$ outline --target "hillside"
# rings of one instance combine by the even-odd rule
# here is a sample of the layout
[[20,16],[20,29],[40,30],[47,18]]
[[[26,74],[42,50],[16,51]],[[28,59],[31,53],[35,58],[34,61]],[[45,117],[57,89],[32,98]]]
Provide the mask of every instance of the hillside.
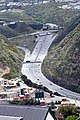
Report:
[[[80,19],[77,19],[78,23],[79,22],[73,30],[66,35],[63,40],[55,44],[52,44],[50,49],[49,50],[48,54],[45,59],[42,67],[43,74],[53,82],[59,85],[69,89],[73,91],[79,92],[80,94]],[[73,27],[76,23],[76,20],[73,25]]]
[[62,9],[57,6],[59,6],[65,4],[63,5],[67,4],[63,2],[63,3],[50,2],[45,4],[32,5],[28,5],[26,6],[22,9],[12,9],[11,11],[7,11],[3,13],[0,12],[0,20],[4,21],[4,20],[8,22],[13,21],[23,21],[27,23],[27,24],[38,23],[44,23],[48,22],[55,23],[59,25],[64,26],[72,17],[77,15],[78,13],[79,15],[80,10],[72,9]]
[[14,37],[18,35],[18,33],[10,28],[6,26],[0,26],[0,34],[1,34],[7,37],[8,38]]
[[9,24],[8,27],[9,27],[13,30],[20,34],[21,36],[21,34],[33,32],[33,30],[29,25],[24,22],[17,22],[14,24]]
[[44,23],[48,22],[55,23],[62,26],[66,25],[67,21],[68,23],[72,17],[77,15],[79,12],[78,10],[68,9],[61,9],[57,7],[60,5],[65,3],[61,3],[51,2],[50,3],[37,5],[35,6],[36,5],[30,6],[26,6],[26,10],[24,11],[25,15],[26,13],[29,17],[34,18],[32,19],[38,23]]
[[34,48],[36,44],[37,43],[35,39],[37,38],[35,36],[27,35],[28,36],[24,35],[22,36],[18,36],[15,38],[11,39],[12,42],[17,46],[19,46],[27,48],[32,52],[32,51]]
[[24,13],[24,10],[19,10],[15,9],[15,10],[10,11],[12,12],[7,11],[2,13],[0,11],[0,20],[4,20],[8,22],[15,21],[23,21],[27,23],[32,23],[33,19],[34,18],[32,18],[28,15]]
[[22,73],[20,73],[21,69],[22,63],[24,56],[22,52],[17,49],[15,45],[11,42],[8,41],[4,36],[0,35],[0,66],[2,66],[2,70],[4,70],[7,66],[10,70],[10,73],[9,73],[3,76],[6,78],[10,78],[18,76]]

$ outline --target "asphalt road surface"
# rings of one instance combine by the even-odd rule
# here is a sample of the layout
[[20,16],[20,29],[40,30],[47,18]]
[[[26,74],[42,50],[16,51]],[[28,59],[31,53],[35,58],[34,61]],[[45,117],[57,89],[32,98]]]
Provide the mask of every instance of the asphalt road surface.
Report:
[[27,76],[27,78],[31,80],[33,82],[38,84],[42,84],[42,85],[47,87],[47,88],[53,92],[57,92],[62,95],[66,97],[71,98],[76,100],[80,100],[80,94],[73,92],[69,90],[65,89],[64,88],[57,85],[48,80],[42,73],[41,70],[41,65],[44,59],[47,54],[47,52],[51,44],[54,40],[57,35],[58,34],[54,35],[56,34],[46,34],[45,32],[41,32],[41,34],[40,32],[37,39],[36,39],[38,42],[33,51],[31,55],[30,52],[26,52],[24,60],[22,67],[22,74]]

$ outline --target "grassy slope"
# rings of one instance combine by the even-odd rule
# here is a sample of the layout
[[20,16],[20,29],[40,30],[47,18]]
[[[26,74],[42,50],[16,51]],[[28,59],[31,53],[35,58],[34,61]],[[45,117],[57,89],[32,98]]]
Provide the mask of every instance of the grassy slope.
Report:
[[9,74],[5,75],[5,77],[9,77],[7,78],[12,77],[19,76],[20,74],[22,63],[22,61],[24,57],[23,53],[17,49],[15,45],[11,42],[8,41],[4,36],[0,35],[0,58],[1,60],[0,61],[10,68],[11,69]]
[[25,15],[24,11],[18,12],[16,12],[20,10],[13,11],[15,10],[11,11],[13,12],[7,12],[9,11],[2,13],[0,13],[0,20],[6,21],[8,25],[9,22],[15,21],[13,22],[18,21],[25,21],[21,23],[17,23],[15,28],[13,29],[9,28],[11,27],[4,26],[0,26],[0,33],[9,38],[12,37],[17,36],[19,34],[23,34],[33,32],[33,29],[27,24],[32,22],[32,18],[26,14]]
[[16,22],[14,26],[10,24],[11,25],[7,25],[11,28],[13,29],[11,30],[13,30],[20,34],[20,35],[23,34],[33,32],[33,30],[29,25],[24,22],[17,22],[17,24]]
[[6,26],[0,26],[0,34],[2,34],[8,38],[10,38],[18,35],[18,33],[10,28]]
[[27,23],[27,24],[34,23],[43,23],[47,22],[56,23],[60,25],[61,25],[61,26],[66,24],[67,21],[68,23],[70,19],[74,16],[78,14],[80,12],[77,10],[73,10],[71,9],[67,10],[59,9],[58,6],[62,4],[67,4],[65,3],[61,3],[49,2],[51,3],[43,4],[38,5],[40,4],[36,5],[28,6],[26,6],[24,10],[19,10],[17,9],[9,12],[1,13],[0,14],[0,19],[8,21],[23,21]]
[[35,36],[29,36],[31,35],[26,36],[24,35],[25,36],[21,37],[14,38],[11,40],[15,45],[25,47],[29,49],[31,52],[33,50],[37,42],[34,40],[36,39]]
[[23,12],[25,11],[17,12],[17,10],[15,11],[7,12],[9,11],[2,13],[0,13],[0,19],[5,20],[10,22],[11,21],[23,21],[27,23],[29,23],[33,21],[33,18],[32,18],[26,14]]
[[52,81],[57,84],[64,87],[69,89],[80,93],[80,22],[77,27],[66,36],[62,41],[55,45],[52,45],[50,50],[49,51],[48,56],[46,57],[42,68],[43,72],[45,75],[47,77]]
[[36,21],[42,23],[40,22],[44,23],[47,22],[56,23],[60,25],[65,25],[67,21],[68,23],[71,18],[72,17],[76,15],[77,13],[78,15],[78,11],[76,10],[70,10],[72,9],[69,10],[65,9],[67,10],[59,9],[58,6],[60,3],[56,3],[52,2],[50,3],[38,5],[34,6],[36,5],[32,6],[28,6],[27,5],[25,14],[27,14],[33,18],[35,22]]

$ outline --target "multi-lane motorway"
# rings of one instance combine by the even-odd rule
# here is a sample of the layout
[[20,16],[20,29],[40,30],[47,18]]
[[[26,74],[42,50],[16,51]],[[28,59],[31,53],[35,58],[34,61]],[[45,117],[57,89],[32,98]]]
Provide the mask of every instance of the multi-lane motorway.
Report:
[[54,40],[57,35],[58,34],[54,35],[56,34],[46,34],[45,32],[41,32],[36,40],[38,41],[38,42],[35,47],[32,53],[30,55],[30,52],[26,52],[24,60],[22,67],[22,74],[26,75],[31,81],[38,84],[43,84],[41,85],[45,86],[50,90],[54,92],[57,92],[64,96],[68,97],[69,98],[80,100],[80,94],[73,92],[69,90],[63,88],[53,83],[46,78],[45,77],[42,73],[41,70],[41,66],[44,59],[47,54],[47,52],[51,44]]

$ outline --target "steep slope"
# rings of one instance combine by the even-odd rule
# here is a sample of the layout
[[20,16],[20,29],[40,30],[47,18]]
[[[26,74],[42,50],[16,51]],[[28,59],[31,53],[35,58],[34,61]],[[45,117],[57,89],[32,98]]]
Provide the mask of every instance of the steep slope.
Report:
[[19,76],[20,74],[22,63],[22,61],[24,57],[23,53],[17,49],[15,45],[11,42],[8,41],[4,36],[0,35],[0,65],[2,63],[1,67],[2,65],[4,69],[6,65],[10,70],[10,73],[9,73],[5,75],[4,76],[4,77],[9,78]]
[[9,27],[13,30],[21,34],[24,33],[29,33],[33,31],[33,30],[29,25],[24,22],[17,22],[14,24],[9,24],[8,27]]
[[[2,13],[0,11],[0,20],[9,22],[14,21],[14,22],[17,21],[23,21],[27,23],[31,23],[33,20],[31,19],[34,19],[29,16],[30,15],[24,14],[24,10],[19,10],[15,9],[15,10],[10,11],[12,12],[7,11]],[[20,11],[20,12],[19,13],[19,11]]]
[[[42,67],[43,74],[53,82],[59,85],[69,89],[73,91],[79,92],[80,94],[80,20],[76,28],[71,31],[68,35],[66,35],[64,39],[58,43],[52,45],[48,53],[48,55],[45,59]],[[74,23],[75,25],[75,22]]]
[[14,37],[18,35],[18,33],[10,28],[6,26],[0,26],[0,34],[1,34],[7,37],[8,38]]

